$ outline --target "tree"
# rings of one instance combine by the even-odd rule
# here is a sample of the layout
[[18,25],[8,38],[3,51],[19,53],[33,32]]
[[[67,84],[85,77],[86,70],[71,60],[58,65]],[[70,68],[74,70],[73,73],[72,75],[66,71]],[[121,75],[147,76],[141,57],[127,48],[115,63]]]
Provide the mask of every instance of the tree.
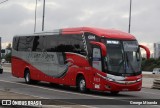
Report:
[[11,50],[12,49],[11,44],[12,43],[9,43],[6,48],[6,49]]
[[158,59],[151,58],[147,60],[146,59],[142,59],[142,70],[145,71],[153,71],[154,68],[160,68],[160,58]]
[[6,61],[11,62],[11,52],[5,55],[5,59]]
[[9,53],[7,53],[4,57],[6,61],[11,62],[11,52],[12,46],[11,48],[11,43],[9,43],[6,48],[8,51],[9,49]]

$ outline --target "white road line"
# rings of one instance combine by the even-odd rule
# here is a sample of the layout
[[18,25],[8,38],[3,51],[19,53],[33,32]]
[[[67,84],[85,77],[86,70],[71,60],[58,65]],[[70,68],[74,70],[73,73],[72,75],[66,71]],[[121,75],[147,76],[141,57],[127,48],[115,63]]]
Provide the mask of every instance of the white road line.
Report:
[[[87,94],[83,94],[71,92],[67,91],[57,90],[53,88],[52,89],[48,88],[40,87],[38,86],[25,84],[13,82],[2,80],[0,80],[1,81],[3,82],[14,83],[21,85],[30,86],[31,87],[35,87],[48,90],[54,91],[58,92],[67,93],[78,95],[89,96],[97,98],[106,99],[117,99],[115,98],[105,97],[99,96],[95,96]],[[160,95],[160,94],[153,93],[141,91],[140,92],[149,94]]]
[[150,94],[159,95],[160,95],[160,94],[148,92],[142,91],[139,92]]
[[[48,99],[50,98],[46,98],[34,95],[30,95],[26,93],[24,94],[25,93],[21,93],[14,91],[9,91],[10,93],[14,93],[22,95],[26,95],[31,96],[37,98],[44,99]],[[3,91],[3,89],[0,89],[1,90]]]
[[[2,82],[13,83],[17,84],[22,85],[33,87],[37,87],[38,88],[50,90],[58,92],[56,91],[61,92],[68,93],[81,95],[77,93],[68,92],[62,91],[51,89],[46,88],[42,87],[39,87],[37,86],[24,84],[13,82],[2,80],[0,80]],[[14,93],[25,95],[36,97],[43,99],[48,99],[50,98],[39,97],[41,96],[30,95],[26,93],[25,94],[23,93],[19,93],[14,91]],[[83,106],[89,108],[97,108],[99,107],[95,107],[86,105],[81,105],[79,106]],[[69,102],[65,102],[65,103],[79,105],[77,104]],[[83,95],[85,94],[80,94]],[[63,108],[65,107],[60,107]]]
[[[81,96],[90,96],[90,97],[101,98],[101,99],[116,99],[117,100],[116,98],[110,98],[111,97],[93,96],[93,95],[89,95],[89,94],[79,94],[79,93],[69,92],[69,91],[55,90],[56,89],[44,88],[44,87],[35,86],[35,85],[27,85],[27,84],[21,84],[21,83],[17,83],[17,82],[10,82],[10,81],[0,80],[1,82],[14,83],[14,84],[25,85],[25,86],[35,87],[35,88],[45,89],[45,90],[56,91],[56,92],[61,92],[61,93],[69,93],[69,94],[74,94],[74,95],[81,95]],[[80,105],[80,106],[84,106],[89,108],[92,108],[92,106],[88,106],[88,105]],[[157,94],[154,93],[144,92],[143,93],[154,94],[157,95]],[[150,105],[150,106],[160,107],[159,105]],[[120,101],[130,102],[126,100],[120,100]],[[41,97],[42,98],[46,99],[47,98]],[[67,102],[67,103],[70,103],[70,102]],[[71,104],[74,104],[74,103],[71,103]],[[94,107],[94,108],[97,108],[97,107]],[[26,95],[28,95],[27,93]],[[142,92],[142,91],[141,92]],[[38,97],[38,96],[37,96]]]
[[160,105],[154,105],[152,106],[160,107]]
[[87,94],[83,94],[77,93],[66,91],[58,90],[47,88],[37,86],[33,85],[24,84],[13,82],[2,80],[0,80],[0,81],[9,83],[13,83],[17,84],[22,85],[33,87],[39,88],[47,90],[54,91],[58,92],[71,94],[84,96],[88,96],[97,98],[106,99],[117,99],[115,98],[105,97],[99,96],[95,96]]

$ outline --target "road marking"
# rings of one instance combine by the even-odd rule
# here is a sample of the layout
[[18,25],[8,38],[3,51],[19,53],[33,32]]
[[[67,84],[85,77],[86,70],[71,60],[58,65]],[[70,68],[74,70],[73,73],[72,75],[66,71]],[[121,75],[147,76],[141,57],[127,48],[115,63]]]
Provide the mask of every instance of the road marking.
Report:
[[150,94],[159,95],[160,95],[160,94],[148,92],[142,91],[139,92]]
[[[67,93],[77,95],[87,96],[99,98],[104,99],[113,99],[126,102],[130,102],[126,100],[120,100],[115,98],[105,97],[99,96],[95,96],[87,94],[83,94],[75,93],[67,91],[58,90],[47,88],[37,86],[33,85],[23,84],[15,82],[6,81],[4,80],[0,80],[2,82],[12,83],[21,85],[30,86],[31,87],[43,89],[53,91],[64,93]],[[79,105],[82,106],[90,108],[93,108],[93,107],[94,106],[83,105]],[[159,105],[149,105],[151,106],[160,107]],[[73,103],[69,102],[65,102],[68,103],[78,105],[78,104]],[[48,98],[40,97],[45,99],[51,99],[49,98]],[[149,94],[153,94],[157,95],[158,94],[152,93]],[[32,96],[34,97],[38,97],[40,96]],[[148,92],[142,92],[145,93],[150,93]],[[28,94],[23,94],[26,95],[30,95]],[[98,108],[99,107],[94,107],[94,108]],[[18,94],[20,94],[19,92]]]
[[[25,93],[21,93],[14,91],[7,91],[9,92],[18,94],[22,95],[26,95],[31,96],[37,98],[45,99],[49,99],[50,98],[45,98],[40,96],[32,95],[30,95],[26,93],[24,94]],[[3,91],[3,89],[0,89],[1,90]]]
[[[82,94],[74,93],[70,92],[60,91],[54,89],[50,89],[42,87],[31,85],[24,84],[13,82],[2,80],[0,80],[2,82],[12,83],[22,85],[33,87],[35,87],[48,90],[59,92],[69,93],[74,94],[82,95]],[[15,93],[25,95],[36,97],[43,99],[49,99],[51,98],[46,98],[38,96],[32,95],[30,95],[26,93],[24,94],[25,93],[21,93],[13,91]],[[89,108],[97,108],[99,107],[95,107],[86,105],[81,105],[79,106],[83,106]],[[65,103],[77,105],[80,105],[78,104],[69,102],[65,102]],[[60,101],[63,102],[65,101]],[[65,107],[60,107],[63,108]],[[84,95],[85,94],[83,94],[83,95]]]
[[160,105],[154,105],[152,106],[160,107]]
[[17,84],[22,85],[33,87],[39,88],[47,90],[59,92],[63,93],[67,93],[76,95],[87,96],[98,98],[105,99],[117,99],[115,98],[105,97],[99,96],[95,96],[87,94],[83,94],[71,92],[68,91],[56,90],[53,88],[53,89],[41,87],[33,85],[23,84],[15,82],[6,81],[4,80],[0,80],[0,81],[9,83],[13,83]]

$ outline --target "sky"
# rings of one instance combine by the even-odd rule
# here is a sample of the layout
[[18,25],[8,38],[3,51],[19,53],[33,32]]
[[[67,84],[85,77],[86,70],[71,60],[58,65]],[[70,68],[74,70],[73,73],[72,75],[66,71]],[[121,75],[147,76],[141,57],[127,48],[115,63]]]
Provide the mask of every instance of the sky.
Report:
[[[45,25],[44,28],[46,31],[56,29],[70,27],[83,27],[81,26],[93,27],[117,29],[128,33],[129,13],[129,6],[130,0],[46,0],[46,5],[45,22],[44,20]],[[0,37],[2,37],[2,47],[5,48],[7,44],[12,42],[13,36],[19,34],[29,34],[34,32],[35,16],[35,6],[36,0],[8,0],[8,1],[0,5]],[[140,44],[147,45],[153,53],[153,43],[160,42],[160,5],[160,0],[132,0],[132,10],[131,29],[131,33],[136,37]],[[42,29],[42,18],[43,4],[43,0],[38,0],[37,15],[37,25],[36,32],[40,32]],[[0,0],[1,2],[6,0]]]

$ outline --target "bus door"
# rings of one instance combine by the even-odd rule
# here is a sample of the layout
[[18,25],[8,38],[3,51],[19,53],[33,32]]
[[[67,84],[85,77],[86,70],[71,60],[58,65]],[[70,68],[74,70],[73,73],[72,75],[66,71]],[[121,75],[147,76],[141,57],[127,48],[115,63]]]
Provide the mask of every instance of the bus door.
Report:
[[[93,45],[92,50],[93,54],[92,55],[92,67],[102,72],[102,57],[101,50],[99,46]],[[100,88],[101,83],[100,85],[101,80],[100,82],[100,77],[96,74],[97,72],[96,70],[94,74],[92,81],[93,79],[94,84],[93,82],[93,88],[96,89],[100,89],[101,87]]]
[[92,58],[92,66],[97,69],[97,70],[102,71],[102,57],[101,50],[99,46],[93,45],[92,48],[92,53],[93,51]]

